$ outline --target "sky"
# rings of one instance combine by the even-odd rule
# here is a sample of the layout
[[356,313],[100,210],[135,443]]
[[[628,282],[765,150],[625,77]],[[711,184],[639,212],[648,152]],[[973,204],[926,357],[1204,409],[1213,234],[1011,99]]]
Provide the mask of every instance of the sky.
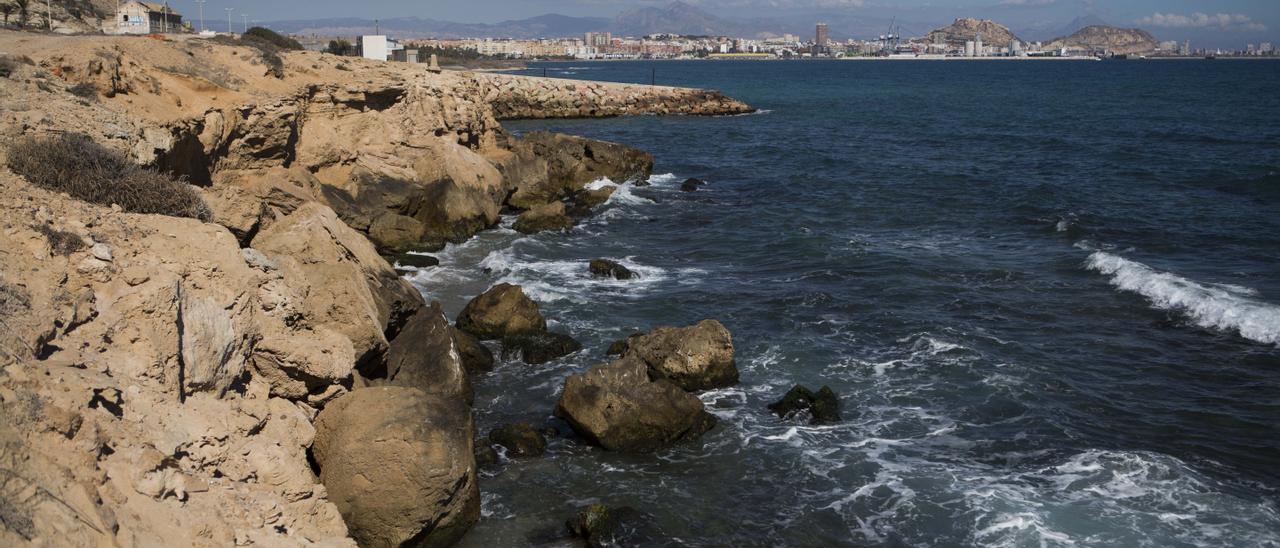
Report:
[[[1280,45],[1280,0],[684,0],[714,14],[729,17],[770,17],[785,13],[846,13],[880,19],[892,17],[927,24],[942,23],[961,16],[990,18],[1014,28],[1058,28],[1080,15],[1095,14],[1111,25],[1144,28],[1162,39],[1189,39],[1205,47],[1242,47],[1247,42],[1273,41]],[[622,11],[640,7],[665,5],[671,0],[366,0],[357,3],[346,0],[208,0],[204,7],[207,25],[219,20],[225,26],[227,6],[231,8],[236,23],[240,23],[242,13],[251,21],[340,17],[385,18],[412,16],[462,22],[489,23],[553,13],[577,16],[611,17]],[[194,21],[199,13],[194,0],[170,0],[170,4]]]

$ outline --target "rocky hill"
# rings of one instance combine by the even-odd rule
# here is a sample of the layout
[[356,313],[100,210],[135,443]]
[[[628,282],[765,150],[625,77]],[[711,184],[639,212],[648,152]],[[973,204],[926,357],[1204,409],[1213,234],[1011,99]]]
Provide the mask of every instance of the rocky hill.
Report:
[[1155,37],[1146,31],[1139,29],[1129,29],[1096,25],[1083,28],[1071,35],[1054,39],[1046,47],[1054,49],[1066,47],[1118,54],[1137,54],[1151,52],[1158,48],[1159,42]]
[[[713,92],[448,72],[306,52],[280,52],[226,40],[52,35],[0,31],[0,393],[0,545],[155,546],[451,544],[480,517],[469,379],[489,351],[425,300],[384,258],[408,250],[436,249],[497,225],[501,210],[552,215],[551,226],[569,226],[609,196],[583,187],[598,178],[644,178],[653,157],[622,145],[547,133],[515,137],[498,122],[509,117],[741,113],[750,107]],[[698,398],[673,390],[692,418],[705,418]],[[166,210],[172,188],[200,206]]]
[[966,41],[975,41],[979,35],[985,45],[1000,47],[1006,47],[1014,40],[1019,40],[1008,28],[994,21],[970,18],[957,18],[951,25],[933,30],[923,38],[928,43],[945,43],[952,47],[963,47]]

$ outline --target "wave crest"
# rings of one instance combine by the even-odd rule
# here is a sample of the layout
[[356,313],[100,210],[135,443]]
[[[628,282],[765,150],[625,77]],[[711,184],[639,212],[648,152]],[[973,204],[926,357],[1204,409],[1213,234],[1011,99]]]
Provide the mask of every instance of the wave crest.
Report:
[[1119,289],[1140,294],[1148,299],[1155,308],[1183,313],[1199,326],[1229,332],[1235,332],[1247,339],[1262,343],[1280,345],[1280,307],[1248,298],[1258,293],[1253,289],[1238,286],[1202,284],[1170,273],[1157,271],[1143,264],[1101,251],[1096,251],[1090,255],[1085,264],[1086,268],[1110,276],[1110,283]]

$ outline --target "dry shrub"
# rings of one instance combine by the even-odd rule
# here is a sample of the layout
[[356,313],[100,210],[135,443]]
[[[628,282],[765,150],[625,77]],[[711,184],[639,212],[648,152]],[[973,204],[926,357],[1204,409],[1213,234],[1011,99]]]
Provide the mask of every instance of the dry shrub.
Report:
[[0,55],[0,77],[9,77],[17,71],[21,65],[34,65],[34,63],[29,57],[23,56]]
[[78,235],[72,232],[55,229],[47,225],[39,225],[33,228],[45,236],[52,250],[56,254],[66,256],[82,249],[86,246],[82,238]]
[[50,137],[23,137],[13,144],[8,153],[8,167],[35,185],[56,192],[64,192],[74,198],[101,205],[117,204],[127,212],[185,217],[208,221],[211,217],[211,211],[193,187],[182,180],[175,180],[167,175],[132,163],[121,153],[108,149],[81,134],[63,134]]
[[98,94],[97,88],[93,83],[83,83],[77,84],[67,89],[68,92],[75,96],[87,99],[96,99]]

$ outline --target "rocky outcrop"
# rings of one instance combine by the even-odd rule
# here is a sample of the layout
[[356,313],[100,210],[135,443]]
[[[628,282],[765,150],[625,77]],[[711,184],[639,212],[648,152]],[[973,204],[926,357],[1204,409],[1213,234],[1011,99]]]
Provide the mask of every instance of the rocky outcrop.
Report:
[[469,376],[447,320],[439,303],[434,303],[429,307],[421,308],[407,323],[391,343],[383,369],[362,371],[374,385],[383,384],[415,388],[427,394],[460,399],[471,405],[474,398]]
[[457,540],[479,517],[480,504],[472,442],[474,429],[468,412],[459,400],[427,395],[416,389],[401,387],[376,387],[356,390],[330,403],[316,418],[313,453],[320,468],[320,479],[349,527],[351,535],[361,546],[396,546],[405,545],[446,546]]
[[[349,338],[314,321],[298,288],[290,286],[280,266],[253,249],[242,249],[232,233],[219,226],[186,219],[120,213],[31,187],[0,170],[0,324],[0,399],[5,419],[0,422],[0,497],[10,515],[30,517],[31,525],[18,533],[25,542],[56,545],[288,544],[306,539],[345,539],[348,530],[309,468],[305,454],[313,434],[310,420],[315,407],[344,391],[355,359]],[[59,253],[39,226],[73,235],[87,245]],[[344,286],[362,283],[354,279],[331,281]]]
[[495,286],[484,293],[471,300],[460,313],[457,319],[457,328],[482,340],[494,340],[516,335],[534,332],[542,332],[546,330],[546,322],[540,312],[537,304],[527,297],[519,286],[504,283]]
[[706,412],[700,400],[664,378],[651,379],[646,364],[636,358],[625,358],[612,363],[594,366],[584,373],[570,376],[566,381],[554,415],[567,421],[576,432],[592,443],[609,450],[642,453],[656,451],[681,441],[698,437],[714,426],[715,418]]
[[946,44],[951,47],[963,48],[966,41],[976,41],[980,38],[984,45],[1000,47],[1007,47],[1015,40],[1020,40],[1007,27],[991,20],[962,17],[957,19],[950,25],[932,31],[923,39],[930,44]]
[[818,425],[835,423],[841,420],[839,409],[839,398],[832,389],[826,386],[821,387],[816,393],[800,385],[796,385],[786,393],[782,399],[769,405],[769,409],[780,417],[786,419],[801,417],[807,419],[810,424]]
[[484,99],[493,105],[496,117],[501,120],[518,119],[606,117],[646,114],[723,115],[749,113],[755,110],[716,91],[658,86],[631,85],[569,80],[482,74],[475,77],[484,84]]
[[563,202],[556,201],[549,204],[536,206],[520,214],[514,224],[512,229],[525,234],[553,231],[560,232],[568,230],[575,225],[575,221],[566,215],[566,208]]
[[1159,46],[1159,41],[1149,33],[1140,29],[1128,29],[1097,25],[1086,27],[1068,36],[1054,39],[1044,47],[1048,49],[1059,49],[1064,48],[1084,50],[1090,52],[1128,55],[1154,52]]
[[634,335],[628,338],[624,356],[634,358],[647,365],[652,375],[665,378],[686,390],[692,391],[723,387],[737,383],[738,379],[731,333],[716,320],[705,320],[693,326],[683,327],[659,327],[646,334]]

